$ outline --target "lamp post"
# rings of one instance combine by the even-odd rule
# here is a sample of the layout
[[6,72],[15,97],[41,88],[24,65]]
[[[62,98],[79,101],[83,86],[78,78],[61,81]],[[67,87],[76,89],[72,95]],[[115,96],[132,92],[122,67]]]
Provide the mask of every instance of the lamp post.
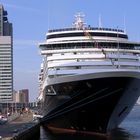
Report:
[[[7,111],[6,112],[8,118],[8,98],[7,99],[7,104],[6,102],[7,106],[5,107],[7,107]],[[8,97],[8,95],[6,96]]]

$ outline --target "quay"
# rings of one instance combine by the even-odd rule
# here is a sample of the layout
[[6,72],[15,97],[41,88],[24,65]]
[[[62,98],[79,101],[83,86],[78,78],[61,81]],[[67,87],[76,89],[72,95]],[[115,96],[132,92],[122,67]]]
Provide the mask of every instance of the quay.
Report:
[[13,120],[9,120],[6,124],[0,124],[0,140],[32,140],[30,139],[38,140],[40,135],[40,126],[38,122],[33,121],[33,113],[31,112],[27,113],[24,113],[20,115],[14,119]]

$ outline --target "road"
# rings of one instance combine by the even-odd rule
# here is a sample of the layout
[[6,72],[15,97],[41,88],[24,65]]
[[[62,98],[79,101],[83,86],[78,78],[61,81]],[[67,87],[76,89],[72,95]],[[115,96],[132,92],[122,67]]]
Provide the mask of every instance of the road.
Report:
[[16,119],[10,122],[8,122],[5,124],[1,124],[0,127],[0,135],[3,139],[5,136],[5,138],[14,136],[15,135],[20,132],[21,132],[26,129],[27,129],[35,123],[33,121],[32,123],[33,117],[32,113],[27,113],[29,114],[24,114],[22,115]]

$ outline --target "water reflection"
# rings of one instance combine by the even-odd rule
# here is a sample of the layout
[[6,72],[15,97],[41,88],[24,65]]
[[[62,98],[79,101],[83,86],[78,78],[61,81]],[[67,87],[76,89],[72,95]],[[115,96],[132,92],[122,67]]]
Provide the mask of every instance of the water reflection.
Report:
[[120,128],[119,128],[117,129],[116,129],[111,132],[109,140],[134,140],[133,137],[134,139],[133,135],[128,132],[124,129]]
[[90,134],[75,133],[71,134],[73,133],[70,134],[64,133],[59,134],[61,133],[52,133],[52,132],[48,130],[43,127],[41,127],[40,132],[41,133],[40,140],[135,140],[134,137],[135,136],[133,136],[128,132],[124,129],[120,128],[114,130],[108,135],[104,136],[100,135],[102,136],[98,136]]

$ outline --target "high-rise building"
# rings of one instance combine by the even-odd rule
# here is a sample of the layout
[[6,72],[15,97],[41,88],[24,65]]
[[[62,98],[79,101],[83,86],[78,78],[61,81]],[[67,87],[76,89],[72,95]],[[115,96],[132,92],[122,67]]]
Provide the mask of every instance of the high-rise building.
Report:
[[13,97],[12,98],[13,92],[13,49],[12,32],[12,24],[8,22],[7,14],[7,10],[6,12],[1,4],[0,5],[0,102],[3,102],[12,101]]
[[29,103],[29,90],[27,89],[21,89],[23,90],[15,91],[13,95],[15,95],[13,97],[13,101],[17,103]]
[[28,103],[29,101],[29,90],[27,89],[21,89],[23,90],[19,90],[20,96],[20,102],[23,103]]

